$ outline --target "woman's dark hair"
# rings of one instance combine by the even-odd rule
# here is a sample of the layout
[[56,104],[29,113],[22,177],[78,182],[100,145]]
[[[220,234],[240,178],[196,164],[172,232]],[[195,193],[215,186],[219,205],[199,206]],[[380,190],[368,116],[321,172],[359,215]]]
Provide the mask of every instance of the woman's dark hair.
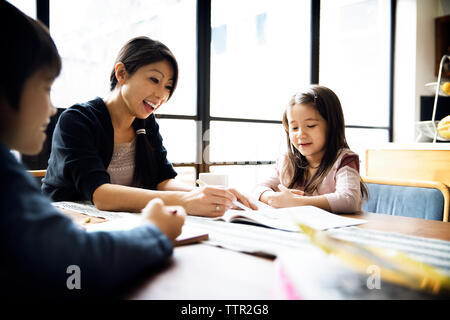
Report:
[[[140,68],[146,65],[162,61],[168,61],[172,67],[173,71],[173,85],[169,97],[171,97],[176,87],[178,78],[178,65],[175,57],[168,47],[159,41],[153,40],[147,37],[137,37],[130,40],[122,47],[114,64],[114,66],[118,63],[122,62],[128,74],[132,75]],[[152,133],[147,132],[146,134],[137,134],[136,139],[135,166],[133,184],[137,186],[152,189],[156,189],[157,169],[157,161],[155,161],[153,151],[147,135]],[[134,130],[145,129],[146,120],[136,118],[133,124]],[[115,73],[115,68],[113,67],[110,77],[110,90],[112,91],[116,88],[117,80]],[[154,118],[154,115],[149,116]]]
[[[156,40],[153,40],[147,37],[141,36],[142,37],[137,37],[130,40],[121,48],[114,64],[114,67],[117,63],[122,62],[128,74],[132,75],[140,68],[146,65],[166,60],[171,64],[173,71],[173,85],[169,97],[171,96],[176,87],[178,78],[178,65],[175,57],[168,47]],[[115,68],[113,67],[110,77],[110,91],[114,90],[117,84],[117,79],[115,75]]]
[[50,71],[52,76],[56,78],[59,74],[61,70],[61,58],[47,28],[41,23],[29,17],[13,6],[6,1],[0,0],[0,30],[1,34],[0,61],[2,61],[2,77],[0,77],[0,96],[5,99],[11,108],[18,110],[23,87],[26,80],[36,72],[46,68]]
[[[305,194],[312,194],[323,180],[339,155],[341,149],[345,148],[349,148],[345,136],[345,125],[342,107],[338,98],[334,92],[327,87],[316,85],[312,85],[309,89],[303,92],[295,94],[290,100],[288,107],[284,112],[282,121],[286,134],[288,153],[288,158],[284,172],[290,172],[289,177],[285,179],[288,183],[288,188],[292,188],[299,185],[304,187]],[[319,113],[327,122],[327,133],[325,151],[324,155],[318,169],[314,175],[308,182],[306,181],[309,165],[306,159],[296,148],[292,146],[289,135],[289,127],[287,115],[288,108],[293,107],[296,104],[304,104],[309,105],[316,109]],[[363,196],[367,196],[367,190],[361,180],[361,191]]]

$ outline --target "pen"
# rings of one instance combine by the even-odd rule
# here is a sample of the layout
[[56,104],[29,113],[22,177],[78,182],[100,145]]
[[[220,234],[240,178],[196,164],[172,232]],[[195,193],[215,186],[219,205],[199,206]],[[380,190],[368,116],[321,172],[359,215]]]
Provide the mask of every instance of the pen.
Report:
[[[238,201],[234,201],[233,204],[238,207],[246,211],[250,211],[251,209],[247,207]],[[197,179],[196,182],[199,186],[206,186],[207,184],[201,180]]]

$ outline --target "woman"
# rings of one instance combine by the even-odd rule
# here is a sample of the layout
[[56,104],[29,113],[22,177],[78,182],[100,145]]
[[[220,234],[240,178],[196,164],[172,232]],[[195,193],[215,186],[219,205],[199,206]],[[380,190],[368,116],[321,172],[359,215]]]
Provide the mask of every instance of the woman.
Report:
[[111,95],[104,100],[100,98],[82,104],[75,105],[63,112],[59,119],[54,132],[51,154],[46,176],[43,180],[42,190],[55,201],[66,200],[91,200],[99,210],[128,211],[139,212],[148,201],[156,197],[161,198],[167,205],[182,205],[190,215],[220,216],[238,200],[248,207],[257,208],[235,189],[212,187],[193,188],[179,183],[174,180],[176,173],[166,157],[166,150],[163,145],[158,126],[153,113],[170,98],[176,88],[178,76],[178,66],[175,58],[169,49],[163,44],[146,37],[137,37],[126,43],[119,53],[110,77]]
[[[50,101],[50,89],[61,68],[61,59],[47,29],[38,22],[28,17],[7,2],[0,0],[0,32],[2,40],[0,55],[1,61],[6,61],[0,81],[0,270],[1,296],[13,297],[24,296],[36,298],[102,297],[120,294],[124,286],[141,274],[162,266],[172,254],[173,248],[172,242],[181,232],[185,214],[182,207],[165,207],[162,200],[153,199],[144,210],[141,225],[128,231],[88,233],[73,223],[71,219],[60,213],[40,191],[34,179],[12,155],[9,150],[14,149],[24,154],[35,154],[40,152],[45,138],[45,129],[55,111]],[[67,284],[70,266],[79,266],[81,289],[72,291]]]

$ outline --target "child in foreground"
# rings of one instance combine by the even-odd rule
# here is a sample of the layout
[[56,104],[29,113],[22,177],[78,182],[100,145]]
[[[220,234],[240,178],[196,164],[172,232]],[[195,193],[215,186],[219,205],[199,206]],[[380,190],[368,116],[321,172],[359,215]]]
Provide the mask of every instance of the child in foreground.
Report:
[[[88,233],[80,228],[69,218],[59,212],[41,192],[35,180],[13,156],[9,149],[15,149],[24,154],[38,154],[45,139],[45,129],[55,111],[50,101],[51,86],[61,70],[61,59],[47,29],[38,22],[25,15],[9,3],[0,0],[0,31],[2,40],[0,60],[5,62],[0,87],[0,270],[1,296],[11,297],[58,298],[118,296],[137,276],[163,266],[173,252],[173,241],[180,233],[186,215],[182,207],[166,207],[161,199],[154,199],[143,209],[141,225],[131,230],[125,231]],[[79,271],[80,289],[68,285],[71,270],[77,267]]]
[[296,94],[292,97],[284,113],[282,122],[286,133],[288,151],[278,161],[272,176],[258,185],[255,190],[255,196],[261,201],[275,208],[310,205],[335,213],[354,212],[360,211],[363,199],[367,192],[359,174],[359,156],[349,149],[345,136],[345,127],[343,113],[339,99],[332,90],[322,86],[314,85],[307,90]]

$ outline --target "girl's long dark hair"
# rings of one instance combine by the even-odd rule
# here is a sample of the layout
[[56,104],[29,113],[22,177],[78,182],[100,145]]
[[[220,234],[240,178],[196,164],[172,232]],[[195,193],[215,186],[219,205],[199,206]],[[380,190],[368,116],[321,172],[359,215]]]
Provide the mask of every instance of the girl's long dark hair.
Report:
[[[314,175],[306,182],[309,165],[305,157],[292,145],[289,135],[289,128],[287,116],[288,109],[285,110],[282,122],[286,133],[287,149],[287,160],[282,171],[282,180],[289,188],[293,188],[303,186],[305,194],[311,195],[316,190],[327,174],[337,159],[342,149],[349,148],[345,136],[345,125],[342,107],[338,98],[332,90],[323,86],[313,85],[308,90],[296,94],[290,99],[288,108],[292,108],[296,104],[306,104],[315,108],[326,121],[328,127],[326,140],[327,142],[324,155],[318,169]],[[367,197],[367,190],[361,180],[361,191],[363,196]]]
[[[171,97],[176,87],[178,78],[178,65],[175,57],[168,47],[159,41],[153,40],[147,37],[136,37],[127,42],[120,51],[114,65],[115,66],[118,62],[122,62],[128,74],[132,75],[140,68],[146,65],[162,61],[168,61],[172,67],[173,71],[173,85],[169,97]],[[136,134],[136,141],[135,165],[133,185],[149,189],[156,189],[158,171],[157,164],[152,147],[149,141],[149,135],[155,133],[147,131],[146,134]],[[136,118],[133,124],[134,130],[145,129],[146,120]],[[110,77],[110,90],[113,91],[116,87],[117,83],[117,79],[115,75],[115,68],[113,67]],[[153,113],[150,117],[154,117]]]

